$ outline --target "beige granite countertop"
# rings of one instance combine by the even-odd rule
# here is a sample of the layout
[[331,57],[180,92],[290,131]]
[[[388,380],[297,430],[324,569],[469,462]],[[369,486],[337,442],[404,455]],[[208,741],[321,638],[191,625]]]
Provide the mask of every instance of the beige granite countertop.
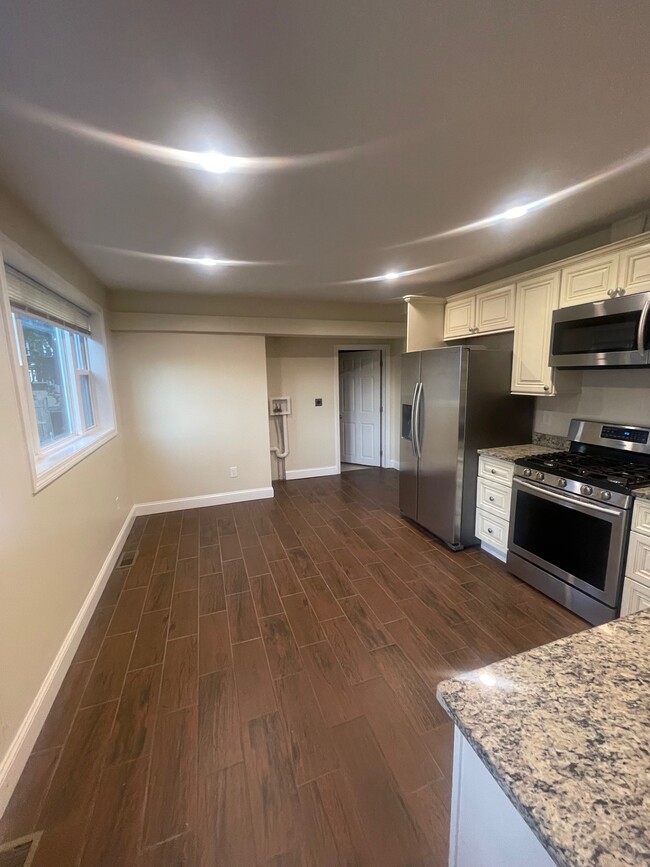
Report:
[[635,497],[643,499],[650,499],[650,486],[645,486],[645,487],[634,489],[633,493]]
[[639,867],[650,863],[650,609],[571,636],[439,684],[438,699],[559,867]]
[[555,450],[543,445],[530,443],[528,444],[515,445],[478,449],[478,454],[509,462],[513,462],[519,458],[548,453]]

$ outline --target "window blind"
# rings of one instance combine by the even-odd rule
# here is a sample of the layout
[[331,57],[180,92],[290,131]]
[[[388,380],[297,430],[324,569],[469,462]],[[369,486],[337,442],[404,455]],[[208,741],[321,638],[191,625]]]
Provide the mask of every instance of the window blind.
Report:
[[72,302],[10,266],[6,266],[9,299],[12,308],[49,320],[58,325],[87,335],[91,335],[90,320],[90,314]]

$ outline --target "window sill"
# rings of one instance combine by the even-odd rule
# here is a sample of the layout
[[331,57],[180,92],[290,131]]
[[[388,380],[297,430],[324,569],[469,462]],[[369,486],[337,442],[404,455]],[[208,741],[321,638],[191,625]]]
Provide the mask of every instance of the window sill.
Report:
[[36,459],[34,469],[33,487],[35,495],[80,462],[116,436],[117,432],[116,428],[91,433],[80,438],[56,451],[55,453]]

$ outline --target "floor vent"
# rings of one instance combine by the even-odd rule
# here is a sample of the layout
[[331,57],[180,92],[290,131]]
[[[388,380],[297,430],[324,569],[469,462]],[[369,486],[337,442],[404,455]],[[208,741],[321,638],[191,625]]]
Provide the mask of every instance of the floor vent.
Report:
[[0,867],[29,867],[32,863],[41,836],[41,832],[36,833],[10,842],[0,846]]
[[[137,557],[138,551],[136,550],[134,551],[123,552],[118,561],[116,568],[131,567],[135,561]],[[4,866],[0,864],[0,867]]]

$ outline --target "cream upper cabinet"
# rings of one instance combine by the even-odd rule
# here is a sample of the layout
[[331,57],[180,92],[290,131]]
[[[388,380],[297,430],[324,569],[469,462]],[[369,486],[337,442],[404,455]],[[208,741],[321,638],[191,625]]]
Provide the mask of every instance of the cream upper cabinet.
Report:
[[619,256],[616,252],[592,258],[575,262],[563,268],[561,274],[560,301],[559,307],[565,307],[583,303],[604,300],[616,296],[618,287],[618,278]]
[[639,246],[620,251],[619,279],[618,284],[627,294],[650,291],[650,242]]
[[555,394],[553,370],[548,366],[552,317],[552,312],[558,306],[560,290],[560,272],[556,271],[529,278],[518,283],[513,355],[512,393],[550,395]]
[[482,334],[510,330],[514,329],[515,293],[515,283],[462,296],[448,301],[445,308],[444,340],[457,339]]
[[444,330],[444,339],[453,339],[465,337],[474,334],[476,313],[476,295],[470,295],[454,300],[448,301],[445,307]]
[[502,287],[481,293],[476,296],[476,323],[477,333],[488,333],[514,329],[515,313],[515,284],[513,283]]

